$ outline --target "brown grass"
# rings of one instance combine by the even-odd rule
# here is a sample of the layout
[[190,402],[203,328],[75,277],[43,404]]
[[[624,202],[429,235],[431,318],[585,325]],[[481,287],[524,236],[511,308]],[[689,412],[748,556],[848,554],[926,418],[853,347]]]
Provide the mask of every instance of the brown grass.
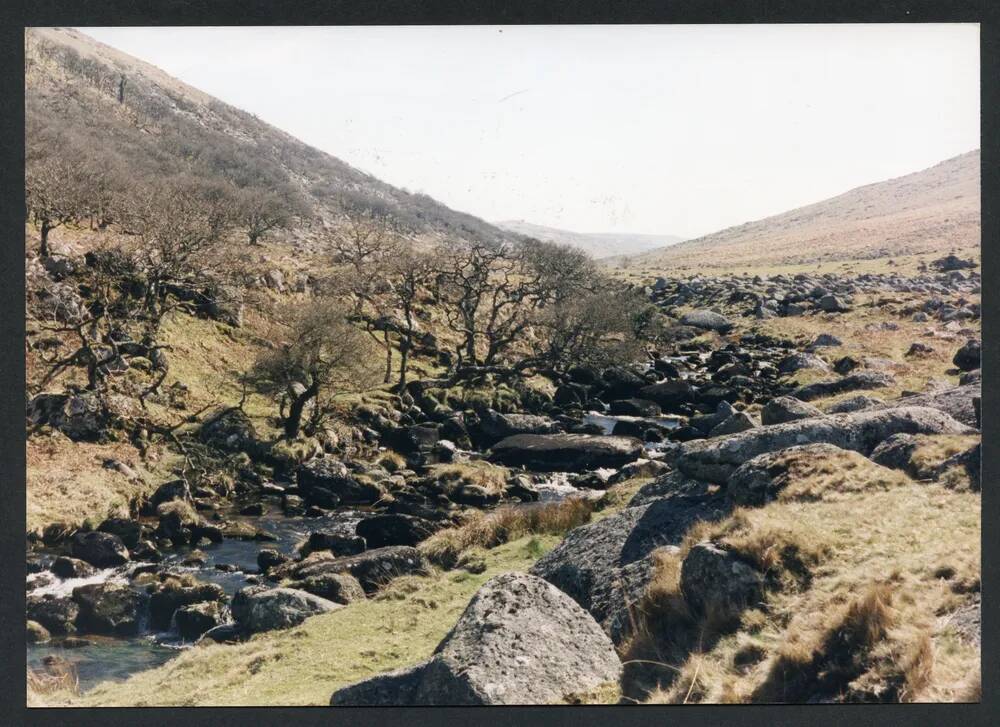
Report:
[[434,465],[429,468],[429,474],[448,489],[455,489],[464,485],[475,485],[483,488],[491,494],[503,494],[510,473],[507,468],[482,460],[472,460],[467,462]]
[[44,670],[27,669],[27,681],[26,706],[31,707],[46,707],[55,705],[64,704],[67,700],[79,695],[79,683],[75,668],[67,662],[57,662]]
[[[623,690],[629,697],[657,702],[867,701],[963,701],[971,695],[970,675],[979,671],[978,647],[934,628],[938,618],[962,605],[979,584],[979,499],[973,493],[954,491],[937,484],[908,481],[889,488],[849,489],[836,497],[813,500],[785,497],[760,508],[737,510],[723,522],[698,524],[688,533],[678,552],[658,551],[653,583],[637,609],[635,634],[622,651],[627,671]],[[689,545],[704,539],[713,540],[764,572],[767,589],[762,606],[744,612],[737,628],[720,631],[710,618],[693,619],[678,588],[679,568]]]

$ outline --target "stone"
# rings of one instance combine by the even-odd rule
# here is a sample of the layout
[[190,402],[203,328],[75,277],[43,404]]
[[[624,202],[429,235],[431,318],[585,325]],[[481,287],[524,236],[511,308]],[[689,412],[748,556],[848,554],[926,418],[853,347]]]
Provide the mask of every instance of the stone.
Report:
[[709,437],[717,437],[748,430],[760,426],[747,412],[736,412],[714,427],[709,433]]
[[654,401],[666,411],[676,412],[681,406],[694,402],[696,398],[696,392],[693,386],[685,380],[670,380],[643,387],[639,392],[642,398]]
[[141,611],[144,604],[144,597],[127,585],[105,582],[80,586],[72,590],[72,598],[80,607],[77,623],[81,630],[92,633],[113,634],[121,636],[133,635],[139,632]]
[[869,410],[879,408],[885,405],[885,401],[879,398],[861,394],[844,399],[835,403],[828,408],[828,413],[844,413]]
[[129,550],[137,547],[140,541],[147,539],[150,533],[150,529],[138,521],[126,518],[109,518],[101,522],[98,527],[98,531],[112,534],[118,536]]
[[979,422],[976,411],[976,400],[980,398],[982,390],[981,383],[977,383],[950,388],[926,394],[921,394],[883,403],[880,407],[887,408],[898,406],[916,406],[932,408],[944,412],[956,420],[971,427],[979,427]]
[[479,589],[451,631],[437,647],[432,658],[422,664],[344,687],[332,695],[330,705],[499,705],[560,703],[569,693],[589,691],[619,681],[622,666],[613,645],[587,612],[546,581],[529,575],[512,573],[493,577]]
[[818,304],[819,308],[826,312],[845,312],[851,309],[838,297],[834,295],[826,295],[819,299]]
[[761,421],[763,425],[772,425],[819,416],[823,416],[823,412],[817,407],[790,396],[782,396],[771,400],[761,408]]
[[546,417],[526,414],[503,414],[492,409],[484,409],[479,414],[479,427],[489,441],[495,441],[518,434],[544,434],[558,432],[558,426],[554,421]]
[[269,569],[290,561],[290,557],[274,549],[267,548],[259,551],[256,559],[258,567],[261,573],[266,573]]
[[301,465],[296,472],[297,481],[303,495],[308,503],[323,506],[322,502],[313,502],[317,493],[323,491],[333,494],[338,499],[329,507],[334,507],[341,502],[348,504],[372,504],[381,498],[385,492],[377,485],[370,482],[363,482],[351,477],[347,468],[342,462],[328,457],[312,459]]
[[47,629],[39,623],[29,619],[26,623],[26,642],[29,644],[44,643],[50,641],[51,635]]
[[360,582],[366,593],[372,594],[398,576],[409,575],[425,575],[429,572],[427,562],[419,550],[410,546],[387,546],[368,550],[353,556],[333,557],[328,553],[322,552],[314,553],[299,562],[285,564],[271,571],[270,576],[277,579],[287,578],[295,580],[303,580],[309,577],[329,573],[346,573],[352,575]]
[[79,613],[79,605],[68,597],[56,597],[50,594],[44,596],[36,596],[28,595],[26,599],[26,613],[29,620],[37,622],[52,634],[61,635],[76,633],[76,619]]
[[224,624],[224,610],[220,603],[213,601],[207,601],[183,606],[177,609],[174,615],[178,631],[185,641],[194,641],[210,630]]
[[60,578],[64,579],[77,578],[83,578],[95,575],[97,573],[97,569],[82,560],[65,556],[58,556],[52,563],[50,567],[51,572]]
[[493,446],[490,459],[511,466],[524,466],[530,469],[556,471],[578,471],[591,470],[605,467],[616,468],[640,457],[643,452],[642,441],[632,437],[587,435],[583,434],[525,434],[505,438]]
[[71,550],[73,557],[77,558],[99,568],[105,568],[119,566],[129,561],[129,554],[122,540],[118,536],[102,532],[95,531],[91,532],[76,532],[71,539]]
[[151,626],[158,630],[168,630],[175,611],[181,607],[197,603],[219,601],[225,600],[225,592],[219,584],[205,583],[183,586],[175,580],[171,579],[160,585],[150,596],[149,605]]
[[660,416],[662,412],[661,408],[656,402],[646,399],[631,398],[613,401],[610,404],[610,415],[621,415],[628,416],[647,417],[651,418]]
[[711,330],[723,333],[731,331],[734,325],[729,319],[718,313],[708,310],[695,310],[682,315],[680,321],[681,325],[694,327],[705,330]]
[[971,339],[958,350],[953,358],[954,365],[963,371],[969,371],[980,368],[981,362],[981,342]]
[[364,538],[368,546],[374,548],[399,545],[406,546],[413,546],[426,539],[439,529],[438,525],[422,518],[403,514],[383,514],[363,519],[357,524],[355,531],[357,536]]
[[812,369],[825,372],[831,370],[826,361],[813,353],[800,353],[791,354],[782,359],[778,364],[779,373],[788,374],[804,369]]
[[882,372],[866,371],[860,371],[837,379],[812,383],[797,388],[792,391],[791,395],[803,401],[826,397],[860,389],[868,389],[888,387],[894,383],[894,377],[890,374]]
[[339,604],[347,604],[365,599],[366,595],[359,581],[351,575],[344,573],[327,573],[308,577],[301,581],[296,581],[291,584],[293,588],[297,588]]
[[200,439],[204,442],[228,451],[249,451],[253,449],[257,441],[257,435],[254,425],[248,416],[241,409],[231,408],[218,413],[203,424],[199,433]]
[[235,621],[248,633],[256,633],[273,630],[290,628],[299,624],[312,615],[331,612],[343,607],[341,605],[304,591],[290,588],[270,588],[266,586],[250,586],[239,590],[233,597],[231,605],[231,612]]
[[763,597],[764,583],[761,573],[726,550],[709,541],[702,541],[692,546],[684,559],[681,567],[680,588],[689,607],[694,614],[702,617],[709,616],[723,624],[731,625],[738,620],[742,611],[759,603]]
[[299,550],[304,557],[313,552],[322,551],[329,551],[336,556],[344,556],[353,555],[363,552],[367,546],[365,539],[356,535],[351,536],[316,531],[310,533],[307,543]]
[[788,448],[800,444],[827,443],[867,455],[880,443],[893,434],[901,432],[915,434],[968,434],[976,431],[942,412],[928,407],[903,406],[895,408],[834,415],[800,420],[754,429],[720,438],[682,443],[674,467],[690,478],[724,484],[737,467],[757,455]]

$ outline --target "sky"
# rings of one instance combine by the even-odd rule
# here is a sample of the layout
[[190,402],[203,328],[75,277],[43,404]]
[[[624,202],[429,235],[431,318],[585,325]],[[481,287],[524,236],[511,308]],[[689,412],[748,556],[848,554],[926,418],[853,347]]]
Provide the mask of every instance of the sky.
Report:
[[394,185],[430,195],[449,206],[494,221],[513,219],[582,232],[627,232],[697,236],[821,200],[858,186],[913,172],[979,147],[979,32],[976,24],[843,25],[352,27],[79,28],[94,38],[160,67],[168,73]]

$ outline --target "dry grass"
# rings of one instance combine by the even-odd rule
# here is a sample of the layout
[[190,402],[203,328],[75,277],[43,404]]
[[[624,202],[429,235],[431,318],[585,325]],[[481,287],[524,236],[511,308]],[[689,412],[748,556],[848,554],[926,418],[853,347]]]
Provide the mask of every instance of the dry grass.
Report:
[[529,534],[542,534],[559,535],[590,520],[593,503],[585,498],[573,498],[559,502],[534,506],[502,507],[490,512],[476,512],[465,524],[437,532],[418,546],[422,553],[432,562],[444,568],[451,568],[459,563],[464,553],[476,548],[490,549]]
[[64,704],[69,700],[79,695],[79,683],[75,668],[68,662],[55,662],[43,670],[27,668],[27,678],[26,707],[46,707]]
[[[27,531],[36,531],[53,522],[63,522],[76,527],[88,519],[99,521],[109,516],[128,515],[129,500],[147,493],[161,481],[177,458],[166,451],[151,451],[145,462],[141,461],[137,450],[127,443],[112,442],[103,444],[71,441],[59,432],[31,436],[26,444],[27,464],[26,498],[27,502]],[[143,477],[143,482],[132,481],[116,470],[107,468],[102,464],[108,459],[116,459],[128,465]]]
[[[979,499],[973,494],[949,490],[938,484],[908,482],[892,487],[849,491],[837,497],[806,501],[786,496],[762,508],[738,510],[721,523],[697,525],[688,535],[679,553],[658,552],[656,577],[637,612],[637,632],[625,650],[624,660],[644,660],[628,666],[625,694],[655,702],[741,702],[822,700],[839,701],[963,701],[970,695],[970,675],[979,671],[978,647],[935,629],[936,619],[957,609],[978,586],[980,576]],[[767,592],[763,606],[744,612],[738,628],[722,632],[708,619],[693,618],[678,588],[679,567],[689,545],[707,537],[721,544],[766,573]]]
[[503,493],[510,473],[507,468],[482,460],[471,460],[467,462],[434,465],[429,468],[429,475],[445,486],[447,490],[456,489],[464,485],[474,485],[484,488],[488,493],[499,495]]
[[980,435],[916,435],[914,440],[916,445],[910,459],[912,470],[911,474],[917,479],[928,479],[936,476],[940,465],[949,458],[968,450],[981,440]]

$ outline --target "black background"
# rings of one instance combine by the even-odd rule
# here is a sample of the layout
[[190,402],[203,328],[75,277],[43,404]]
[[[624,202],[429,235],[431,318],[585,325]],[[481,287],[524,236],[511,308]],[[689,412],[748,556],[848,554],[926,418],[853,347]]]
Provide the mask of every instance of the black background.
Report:
[[[998,296],[991,284],[997,280],[997,244],[1000,231],[1000,148],[996,136],[1000,111],[1000,0],[912,1],[728,0],[513,2],[371,0],[356,2],[229,0],[28,0],[0,4],[0,226],[4,238],[0,250],[0,452],[0,576],[3,580],[0,628],[3,658],[0,662],[0,724],[105,725],[209,725],[213,727],[284,724],[421,727],[425,725],[656,725],[720,724],[785,725],[957,725],[1000,724],[1000,662],[996,615],[1000,588],[997,471],[996,387]],[[833,22],[981,22],[983,368],[986,373],[983,398],[983,704],[973,705],[697,706],[421,708],[260,708],[26,709],[24,603],[25,494],[24,410],[23,101],[24,26],[485,24],[612,23],[828,23]],[[948,538],[947,532],[926,532],[923,537]]]

